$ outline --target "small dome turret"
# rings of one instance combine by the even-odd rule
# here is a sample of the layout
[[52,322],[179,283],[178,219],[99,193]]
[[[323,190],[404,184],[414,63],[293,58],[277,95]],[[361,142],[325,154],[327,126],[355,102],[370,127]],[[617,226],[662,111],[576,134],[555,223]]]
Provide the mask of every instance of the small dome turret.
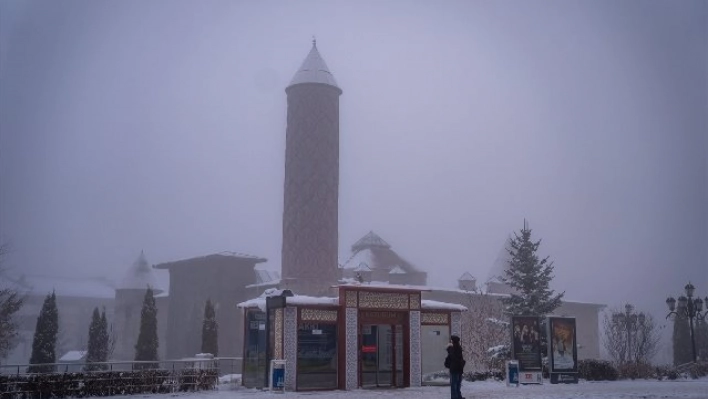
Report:
[[153,290],[154,294],[158,294],[164,291],[158,287],[156,283],[157,281],[155,277],[154,272],[147,261],[143,251],[141,251],[140,255],[130,268],[129,268],[121,282],[116,289],[146,289],[149,285]]

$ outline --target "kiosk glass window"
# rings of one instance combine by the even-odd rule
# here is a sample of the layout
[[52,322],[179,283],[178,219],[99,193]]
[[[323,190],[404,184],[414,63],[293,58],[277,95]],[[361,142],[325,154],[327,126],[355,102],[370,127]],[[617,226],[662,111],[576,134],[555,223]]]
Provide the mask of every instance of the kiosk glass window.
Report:
[[301,323],[298,328],[297,361],[297,390],[318,389],[336,389],[338,385],[337,372],[338,361],[337,352],[337,324]]
[[261,388],[267,385],[267,381],[265,381],[266,365],[265,355],[266,345],[266,339],[265,330],[266,316],[264,312],[257,310],[248,310],[246,313],[246,328],[244,340],[244,359],[243,382],[244,386],[251,388]]

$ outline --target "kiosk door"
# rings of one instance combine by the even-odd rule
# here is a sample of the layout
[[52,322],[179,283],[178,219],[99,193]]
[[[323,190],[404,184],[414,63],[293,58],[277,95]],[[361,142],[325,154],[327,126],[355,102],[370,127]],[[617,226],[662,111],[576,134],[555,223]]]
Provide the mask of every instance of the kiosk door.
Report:
[[386,387],[398,387],[403,386],[403,330],[402,325],[392,324],[363,324],[361,330],[361,384],[363,388]]

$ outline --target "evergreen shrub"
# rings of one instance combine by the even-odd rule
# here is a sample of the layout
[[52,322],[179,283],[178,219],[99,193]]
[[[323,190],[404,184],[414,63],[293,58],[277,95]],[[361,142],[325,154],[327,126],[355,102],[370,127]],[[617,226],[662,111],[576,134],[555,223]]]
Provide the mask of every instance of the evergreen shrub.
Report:
[[656,368],[646,363],[641,362],[639,363],[629,363],[622,365],[620,365],[617,369],[619,375],[619,379],[644,379],[653,378],[657,377],[656,372]]
[[609,361],[592,359],[583,359],[585,360],[580,360],[578,366],[579,378],[591,381],[614,381],[618,379],[619,375],[618,371]]

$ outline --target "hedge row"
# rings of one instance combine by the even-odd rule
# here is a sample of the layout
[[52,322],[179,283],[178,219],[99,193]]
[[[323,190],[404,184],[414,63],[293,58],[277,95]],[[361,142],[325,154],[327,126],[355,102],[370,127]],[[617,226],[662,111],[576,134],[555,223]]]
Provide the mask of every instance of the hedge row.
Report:
[[590,381],[613,381],[618,379],[619,375],[617,369],[613,366],[611,362],[603,360],[587,359],[578,361],[578,377]]
[[665,379],[674,380],[680,378],[692,378],[694,379],[708,376],[708,362],[691,363],[680,367],[668,366],[655,366],[645,363],[629,363],[616,367],[608,361],[596,360],[581,360],[579,363],[579,377],[590,381],[607,380],[611,381],[619,379],[656,379],[661,380]]
[[[692,363],[678,367],[668,366],[655,367],[645,363],[627,364],[617,367],[611,362],[605,360],[585,359],[578,362],[578,378],[590,381],[612,381],[626,379],[667,379],[674,380],[680,378],[699,378],[708,376],[708,362]],[[505,380],[504,373],[500,371],[491,371],[487,372],[468,372],[463,374],[463,380],[472,382],[491,379],[496,380]],[[426,376],[430,379],[449,379],[449,373],[446,369]],[[544,367],[544,379],[548,377]]]

